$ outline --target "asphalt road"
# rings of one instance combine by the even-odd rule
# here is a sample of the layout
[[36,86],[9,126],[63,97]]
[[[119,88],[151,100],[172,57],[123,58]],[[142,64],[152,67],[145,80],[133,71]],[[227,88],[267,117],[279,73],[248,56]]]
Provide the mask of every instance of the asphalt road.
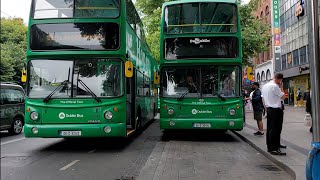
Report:
[[[157,144],[162,143],[172,145],[187,142],[190,147],[199,145],[199,142],[209,142],[213,147],[215,143],[220,146],[223,142],[223,147],[229,149],[240,147],[245,147],[254,153],[259,153],[244,142],[239,140],[233,133],[229,132],[225,135],[217,139],[207,139],[207,137],[194,135],[180,136],[172,139],[167,137],[163,138],[162,133],[159,128],[159,123],[157,119],[152,125],[147,126],[143,133],[124,139],[115,138],[109,139],[77,139],[73,140],[59,139],[26,138],[22,135],[12,136],[8,136],[7,133],[1,132],[1,179],[6,180],[97,180],[135,179],[138,176],[153,152]],[[269,164],[272,162],[265,158],[259,161],[263,164]],[[248,157],[244,158],[248,161],[254,161],[257,156]],[[221,157],[221,151],[218,158]],[[214,155],[213,151],[210,155]],[[236,154],[233,156],[240,156]],[[275,173],[270,171],[269,173]]]

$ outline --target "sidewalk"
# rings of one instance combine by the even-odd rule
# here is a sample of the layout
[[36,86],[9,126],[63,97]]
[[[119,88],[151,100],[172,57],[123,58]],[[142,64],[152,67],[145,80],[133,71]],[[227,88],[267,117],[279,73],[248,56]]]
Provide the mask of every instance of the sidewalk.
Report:
[[[305,176],[305,166],[308,153],[311,147],[312,135],[309,131],[310,127],[306,127],[304,124],[305,108],[286,106],[284,113],[284,120],[281,141],[282,144],[287,146],[287,149],[281,149],[288,154],[285,156],[278,156],[272,155],[267,152],[266,141],[266,134],[261,137],[254,136],[253,133],[257,131],[257,124],[253,117],[253,112],[248,110],[246,112],[246,125],[242,131],[235,133],[241,136],[240,137],[251,145],[263,154],[268,158],[288,172],[291,176],[298,180],[306,179]],[[266,118],[263,117],[264,129],[266,129]]]

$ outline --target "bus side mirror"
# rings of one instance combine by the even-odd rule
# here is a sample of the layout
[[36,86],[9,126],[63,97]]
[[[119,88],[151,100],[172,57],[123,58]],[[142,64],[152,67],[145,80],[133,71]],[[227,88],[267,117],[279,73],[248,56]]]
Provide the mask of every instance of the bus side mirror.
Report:
[[130,61],[126,61],[125,64],[125,75],[127,78],[131,78],[133,75],[133,63]]
[[24,68],[23,66],[21,78],[21,82],[25,83],[27,78],[27,74],[25,66]]
[[160,77],[158,72],[154,72],[154,84],[159,84],[160,82]]

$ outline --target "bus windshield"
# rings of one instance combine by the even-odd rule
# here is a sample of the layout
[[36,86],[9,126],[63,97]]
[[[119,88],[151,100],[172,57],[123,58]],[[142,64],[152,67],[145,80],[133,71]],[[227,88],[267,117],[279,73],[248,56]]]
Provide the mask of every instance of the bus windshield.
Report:
[[31,60],[30,65],[28,91],[28,96],[31,98],[45,98],[59,86],[65,84],[51,97],[56,98],[88,97],[92,99],[92,96],[86,89],[82,83],[78,83],[81,81],[99,97],[117,97],[123,95],[121,61],[100,59],[62,60],[48,60],[40,59],[38,60]]
[[169,38],[165,39],[165,59],[169,60],[182,59],[217,58],[234,58],[238,57],[238,39],[235,37],[180,37],[178,38]]
[[237,10],[236,5],[232,4],[224,3],[183,3],[169,6],[165,8],[165,25],[164,29],[165,33],[172,34],[195,33],[208,33],[233,32],[231,33],[237,32]]
[[187,67],[177,67],[166,67],[162,70],[161,85],[162,89],[161,94],[164,97],[180,98],[184,93],[186,98],[191,97],[196,98],[200,98],[200,96],[204,98],[209,97],[215,97],[219,96],[226,97],[235,97],[239,96],[239,91],[240,69],[238,66],[209,66]]
[[38,19],[61,18],[100,18],[98,17],[105,18],[115,18],[119,16],[120,12],[120,0],[34,0],[33,5],[33,19]]

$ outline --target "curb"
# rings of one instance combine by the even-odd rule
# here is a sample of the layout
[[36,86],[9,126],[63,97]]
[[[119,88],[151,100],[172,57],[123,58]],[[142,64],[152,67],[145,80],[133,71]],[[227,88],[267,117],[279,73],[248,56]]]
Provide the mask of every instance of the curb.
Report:
[[249,140],[248,139],[237,132],[236,131],[232,131],[233,133],[239,137],[248,144],[250,145],[266,157],[274,163],[281,167],[284,171],[286,171],[293,180],[296,180],[296,173],[288,166],[275,158],[267,152],[262,149]]

